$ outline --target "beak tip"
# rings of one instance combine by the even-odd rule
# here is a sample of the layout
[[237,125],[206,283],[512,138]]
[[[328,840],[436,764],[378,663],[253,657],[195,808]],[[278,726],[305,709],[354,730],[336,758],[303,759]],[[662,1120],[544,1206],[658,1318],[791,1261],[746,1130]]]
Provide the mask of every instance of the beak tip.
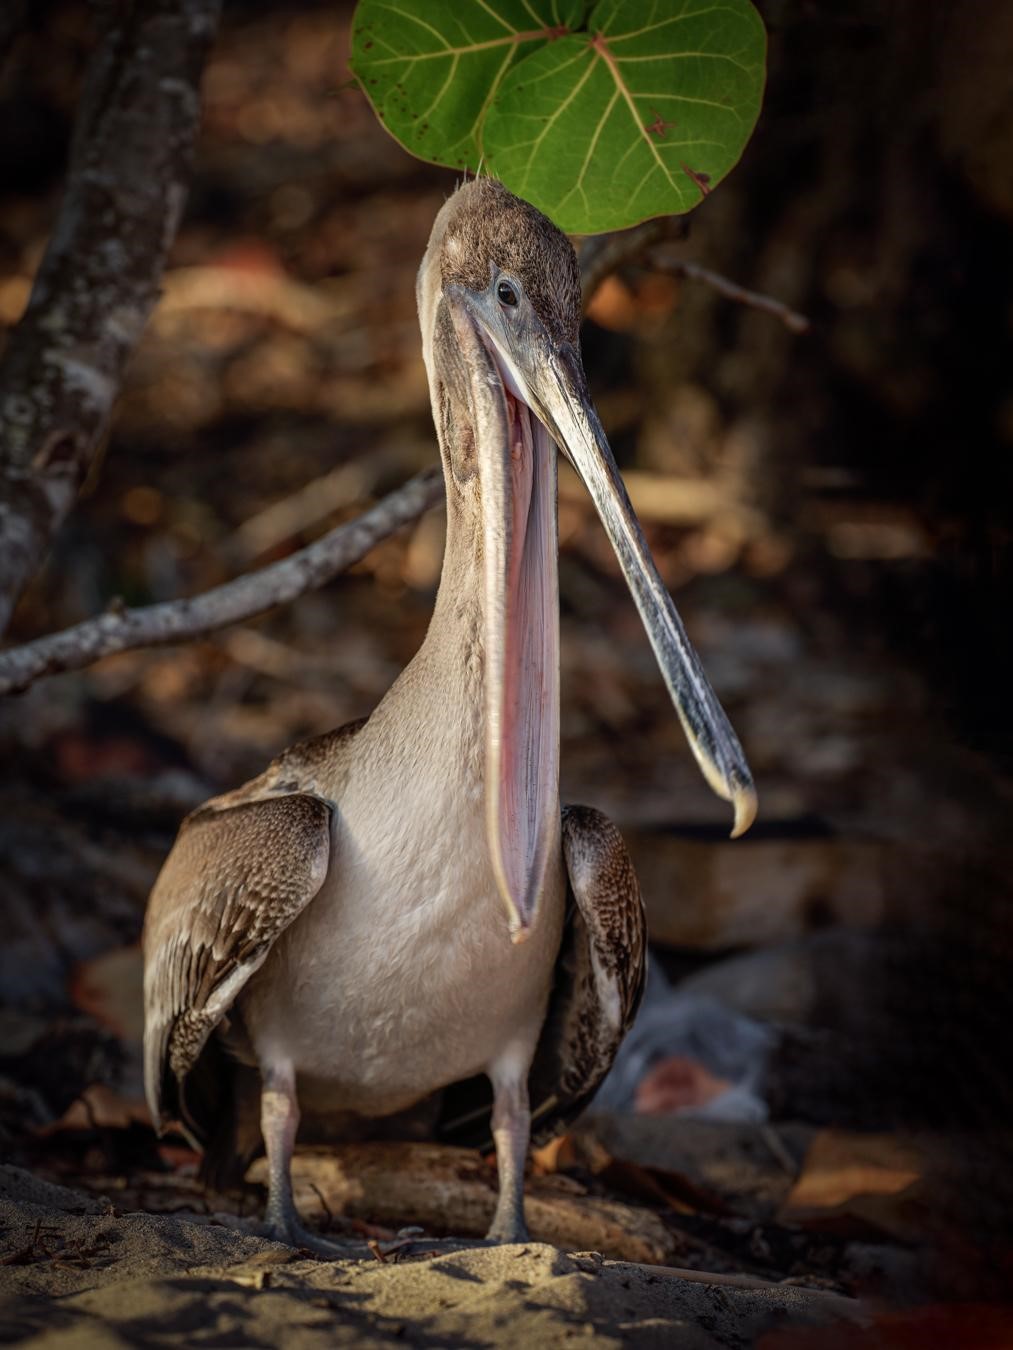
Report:
[[501,875],[499,878],[500,894],[506,908],[507,927],[512,945],[516,946],[528,941],[536,921],[538,908],[537,896],[533,899],[519,900]]
[[737,839],[747,832],[755,820],[758,807],[757,793],[751,783],[738,787],[731,798],[734,810],[734,823],[730,835],[730,839]]

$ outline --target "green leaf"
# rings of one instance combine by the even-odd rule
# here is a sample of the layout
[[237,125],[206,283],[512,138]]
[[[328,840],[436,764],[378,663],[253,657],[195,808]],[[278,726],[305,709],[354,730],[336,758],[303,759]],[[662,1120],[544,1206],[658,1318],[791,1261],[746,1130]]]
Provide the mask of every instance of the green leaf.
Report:
[[385,126],[412,154],[454,167],[484,167],[571,232],[585,233],[624,228],[650,216],[691,210],[736,164],[758,118],[764,81],[765,31],[750,0],[599,0],[585,20],[581,0],[366,0],[360,0],[354,26],[352,67]]
[[663,0],[647,6],[622,0],[601,0],[589,18],[590,33],[546,44],[519,63],[504,78],[483,123],[482,140],[488,168],[519,195],[533,202],[566,231],[587,232],[623,228],[653,215],[689,211],[737,162],[759,115],[764,77],[765,32],[757,13],[746,0]]
[[351,66],[383,126],[415,156],[452,167],[468,167],[477,170],[482,160],[478,130],[506,72],[521,58],[554,35],[580,26],[587,6],[583,0],[407,0],[360,0],[354,16]]

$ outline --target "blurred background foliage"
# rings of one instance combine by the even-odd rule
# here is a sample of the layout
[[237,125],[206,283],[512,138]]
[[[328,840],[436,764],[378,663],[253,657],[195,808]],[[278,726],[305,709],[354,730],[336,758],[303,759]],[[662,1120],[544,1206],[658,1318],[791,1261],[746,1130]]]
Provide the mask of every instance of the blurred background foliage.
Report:
[[[563,797],[602,806],[627,833],[643,880],[655,939],[671,972],[710,971],[729,1004],[796,1031],[768,1089],[781,1117],[864,1127],[1004,1131],[1010,1120],[1010,1080],[1001,1056],[1010,1010],[1013,411],[1010,272],[1013,267],[1013,11],[999,3],[764,0],[771,64],[765,110],[741,165],[693,215],[688,240],[664,247],[789,303],[813,322],[803,336],[698,284],[637,267],[608,279],[593,301],[583,341],[592,390],[658,561],[749,755],[760,792],[761,820],[748,840],[727,844],[725,811],[700,782],[589,500],[571,477],[561,474]],[[414,305],[414,274],[452,174],[412,159],[387,136],[348,74],[350,5],[246,0],[229,4],[204,83],[205,118],[192,192],[156,314],[132,363],[102,462],[15,620],[14,641],[94,615],[118,595],[133,605],[192,593],[298,547],[436,457]],[[236,783],[290,741],[368,713],[420,643],[441,567],[442,519],[437,511],[377,549],[349,575],[281,612],[186,647],[122,654],[84,673],[47,680],[0,707],[3,926],[0,972],[12,1049],[1,1066],[9,1131],[62,1110],[86,1083],[112,1075],[136,1031],[120,962],[137,938],[146,892],[181,815],[210,791]],[[78,88],[93,36],[88,6],[75,0],[39,0],[4,55],[0,91],[0,344],[21,313],[55,213]],[[80,1052],[72,1068],[40,1067],[54,1017]]]

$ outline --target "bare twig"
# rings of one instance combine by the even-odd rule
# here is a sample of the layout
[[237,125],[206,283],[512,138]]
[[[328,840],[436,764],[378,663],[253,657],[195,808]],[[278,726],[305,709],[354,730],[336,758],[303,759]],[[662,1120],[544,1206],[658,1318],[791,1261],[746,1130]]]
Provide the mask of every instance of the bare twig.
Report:
[[82,668],[107,655],[143,646],[189,640],[290,602],[306,591],[320,586],[361,559],[377,543],[416,518],[442,496],[442,471],[432,467],[413,478],[358,518],[340,526],[307,547],[278,562],[242,576],[191,599],[176,600],[137,609],[118,609],[0,654],[0,694],[19,692],[42,675]]
[[0,633],[70,508],[105,433],[125,362],[134,348],[158,294],[160,278],[182,212],[199,115],[199,79],[216,26],[221,0],[127,0],[108,7],[109,25],[91,61],[75,127],[66,189],[50,242],[36,278],[26,313],[11,338],[0,372]]
[[809,319],[780,301],[761,293],[744,288],[721,275],[690,260],[675,259],[651,253],[648,258],[648,263],[653,269],[703,282],[727,298],[745,306],[760,310],[780,319],[789,330],[798,334],[806,333],[811,327]]
[[640,262],[654,270],[701,281],[733,301],[768,313],[781,320],[790,331],[801,334],[807,332],[811,326],[809,319],[772,297],[747,289],[715,272],[689,260],[674,259],[654,251],[659,243],[686,239],[689,227],[684,216],[655,218],[629,230],[587,238],[580,251],[583,306],[586,310],[595,292],[605,278],[623,266]]
[[374,1238],[368,1239],[366,1245],[376,1260],[385,1264],[392,1255],[396,1262],[398,1253],[414,1248],[424,1233],[424,1229],[418,1228],[409,1236],[399,1236],[390,1241],[385,1242]]
[[643,258],[651,248],[664,241],[684,240],[689,232],[686,216],[663,216],[645,222],[631,229],[588,237],[583,243],[579,253],[583,305],[586,310],[590,300],[604,279],[619,268]]

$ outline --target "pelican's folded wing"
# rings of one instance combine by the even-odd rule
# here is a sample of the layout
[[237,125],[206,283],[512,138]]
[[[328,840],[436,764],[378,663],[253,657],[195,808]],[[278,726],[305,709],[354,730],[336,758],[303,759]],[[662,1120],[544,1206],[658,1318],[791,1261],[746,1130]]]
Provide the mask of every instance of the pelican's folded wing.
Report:
[[237,793],[194,812],[184,823],[152,891],[144,926],[145,1090],[157,1128],[169,1117],[186,1121],[186,1102],[181,1088],[216,1025],[220,1022],[251,975],[264,963],[272,944],[319,891],[330,865],[331,805],[311,793],[289,792],[283,795],[236,802]]
[[562,815],[562,845],[573,900],[562,941],[548,1013],[529,1076],[533,1143],[542,1144],[582,1112],[611,1068],[620,1043],[633,1022],[643,992],[646,956],[646,919],[636,875],[620,833],[602,812],[582,806],[567,806]]

